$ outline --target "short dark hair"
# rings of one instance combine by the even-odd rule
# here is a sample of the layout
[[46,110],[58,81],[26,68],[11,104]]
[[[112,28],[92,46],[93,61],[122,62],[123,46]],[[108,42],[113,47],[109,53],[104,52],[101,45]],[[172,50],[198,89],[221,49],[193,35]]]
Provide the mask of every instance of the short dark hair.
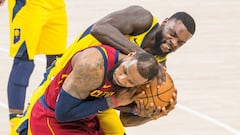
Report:
[[143,77],[149,80],[151,80],[158,75],[159,70],[159,66],[157,61],[152,54],[146,53],[139,53],[141,54],[137,54],[135,57],[137,60],[137,67],[138,71],[141,75]]
[[169,18],[170,19],[172,19],[181,20],[189,32],[193,35],[195,32],[195,22],[191,15],[187,14],[189,13],[183,12],[178,12],[176,13]]

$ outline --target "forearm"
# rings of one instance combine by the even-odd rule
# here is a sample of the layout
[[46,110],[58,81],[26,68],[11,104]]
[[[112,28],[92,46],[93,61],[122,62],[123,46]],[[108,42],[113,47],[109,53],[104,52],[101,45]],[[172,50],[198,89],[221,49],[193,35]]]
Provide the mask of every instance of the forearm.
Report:
[[138,126],[146,123],[152,120],[151,119],[150,117],[143,117],[131,114],[131,113],[124,112],[120,112],[120,118],[122,122],[122,124],[126,127]]
[[108,45],[109,45],[121,51],[122,52],[127,54],[131,52],[135,52],[139,53],[141,52],[145,52],[145,51],[129,40],[116,28],[110,25],[104,24],[106,25],[98,25],[93,26],[92,31],[91,29],[91,34],[102,43]]
[[103,111],[113,106],[115,104],[111,103],[111,104],[107,102],[112,102],[105,98],[102,98],[90,101],[82,100],[78,99],[73,97],[63,90],[61,90],[58,100],[57,100],[55,112],[57,120],[60,122],[67,122],[79,120],[92,115],[96,115],[99,111]]
[[122,106],[115,109],[118,109],[120,112],[120,118],[124,126],[127,127],[136,126],[144,124],[150,121],[152,119],[149,117],[143,117],[136,115],[134,115],[134,113],[132,109],[131,109],[133,105],[131,103],[130,105],[124,106]]

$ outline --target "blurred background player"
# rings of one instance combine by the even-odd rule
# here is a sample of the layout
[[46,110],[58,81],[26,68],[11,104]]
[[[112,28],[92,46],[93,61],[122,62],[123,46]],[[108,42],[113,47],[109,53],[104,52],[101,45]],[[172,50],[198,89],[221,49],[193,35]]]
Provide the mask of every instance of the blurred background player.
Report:
[[[63,54],[66,48],[67,34],[67,18],[65,4],[63,0],[56,1],[52,0],[37,0],[39,1],[31,0],[8,0],[9,17],[10,29],[10,57],[14,57],[12,68],[9,77],[7,92],[8,94],[8,102],[10,122],[10,128],[11,135],[15,135],[12,129],[15,130],[15,126],[18,124],[19,118],[23,112],[25,103],[25,96],[30,77],[34,68],[34,56],[38,54],[45,54],[47,63],[46,68],[50,66],[55,59]],[[0,2],[2,6],[5,0],[1,0]]]

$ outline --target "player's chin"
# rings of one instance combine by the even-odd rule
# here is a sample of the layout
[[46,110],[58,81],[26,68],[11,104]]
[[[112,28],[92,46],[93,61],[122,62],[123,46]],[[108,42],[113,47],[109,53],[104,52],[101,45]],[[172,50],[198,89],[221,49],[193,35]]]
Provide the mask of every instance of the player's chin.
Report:
[[173,49],[165,48],[161,50],[163,51],[162,52],[165,54],[167,54],[171,52],[172,50]]

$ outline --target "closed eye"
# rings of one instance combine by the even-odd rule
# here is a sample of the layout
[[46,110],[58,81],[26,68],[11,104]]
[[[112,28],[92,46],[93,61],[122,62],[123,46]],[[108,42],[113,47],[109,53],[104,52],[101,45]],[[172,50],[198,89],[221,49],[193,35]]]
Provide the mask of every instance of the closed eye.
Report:
[[[127,80],[128,82],[131,86],[135,86],[137,84],[132,80],[129,79]],[[128,78],[128,71],[126,67],[124,66],[123,72]]]

